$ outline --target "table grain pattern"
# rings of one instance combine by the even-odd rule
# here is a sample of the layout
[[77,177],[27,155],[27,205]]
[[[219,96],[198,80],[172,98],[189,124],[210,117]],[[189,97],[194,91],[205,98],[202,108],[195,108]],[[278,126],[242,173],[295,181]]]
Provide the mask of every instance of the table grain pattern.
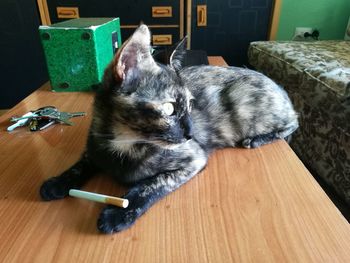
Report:
[[[38,191],[40,186],[45,179],[59,174],[79,159],[84,147],[92,113],[93,93],[53,93],[46,84],[0,117],[0,262],[201,262],[350,262],[350,226],[290,148],[283,140],[255,149],[227,149],[216,151],[210,158],[207,168],[186,184],[156,204],[129,229],[123,232],[111,235],[99,234],[96,228],[96,221],[103,204],[72,198],[50,202],[41,202]],[[40,132],[32,133],[22,127],[9,134],[6,130],[10,117],[46,105],[53,105],[64,111],[87,111],[87,116],[73,119],[75,126],[56,125]],[[83,189],[118,196],[126,191],[106,176],[99,176],[89,182]],[[210,64],[226,65],[222,57],[209,57]]]

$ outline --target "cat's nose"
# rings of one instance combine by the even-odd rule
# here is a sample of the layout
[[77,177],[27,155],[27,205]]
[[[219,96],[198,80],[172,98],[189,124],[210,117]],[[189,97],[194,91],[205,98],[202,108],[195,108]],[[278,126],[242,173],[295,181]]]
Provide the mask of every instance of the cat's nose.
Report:
[[192,122],[190,117],[187,113],[182,120],[182,125],[184,132],[184,138],[188,140],[192,139],[193,135],[193,131]]
[[193,135],[191,132],[190,134],[186,134],[184,135],[185,139],[190,140],[192,139]]
[[190,125],[186,127],[184,131],[184,138],[188,140],[192,139],[193,135],[193,132],[192,125]]

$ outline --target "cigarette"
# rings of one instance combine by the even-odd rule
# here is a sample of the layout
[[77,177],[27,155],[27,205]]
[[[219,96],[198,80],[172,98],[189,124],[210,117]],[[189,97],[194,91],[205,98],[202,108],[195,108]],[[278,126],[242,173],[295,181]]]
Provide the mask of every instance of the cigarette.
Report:
[[129,203],[129,200],[127,199],[120,198],[106,195],[100,194],[84,191],[74,189],[70,189],[69,191],[69,195],[75,197],[85,199],[92,201],[109,204],[124,208],[128,207]]

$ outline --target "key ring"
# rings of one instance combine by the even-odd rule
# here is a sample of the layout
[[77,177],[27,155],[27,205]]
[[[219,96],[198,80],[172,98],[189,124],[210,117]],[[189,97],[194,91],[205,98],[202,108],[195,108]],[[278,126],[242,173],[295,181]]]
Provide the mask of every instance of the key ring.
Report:
[[51,115],[53,113],[57,113],[58,111],[58,109],[56,107],[52,106],[47,106],[40,108],[34,111],[34,114],[36,114],[40,117],[41,116],[46,116],[44,117]]

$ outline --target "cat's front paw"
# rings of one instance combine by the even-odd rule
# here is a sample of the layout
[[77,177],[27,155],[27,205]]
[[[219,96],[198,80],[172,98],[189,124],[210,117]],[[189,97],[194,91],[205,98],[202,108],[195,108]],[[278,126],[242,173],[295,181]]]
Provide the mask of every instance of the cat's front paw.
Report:
[[40,189],[40,195],[43,200],[48,201],[52,200],[61,199],[67,196],[69,192],[69,186],[59,177],[52,177],[43,183]]
[[135,209],[121,208],[110,205],[105,208],[102,211],[98,220],[97,225],[98,230],[102,232],[102,233],[111,234],[115,232],[118,232],[130,227],[132,225],[133,225],[137,218],[137,212]]

